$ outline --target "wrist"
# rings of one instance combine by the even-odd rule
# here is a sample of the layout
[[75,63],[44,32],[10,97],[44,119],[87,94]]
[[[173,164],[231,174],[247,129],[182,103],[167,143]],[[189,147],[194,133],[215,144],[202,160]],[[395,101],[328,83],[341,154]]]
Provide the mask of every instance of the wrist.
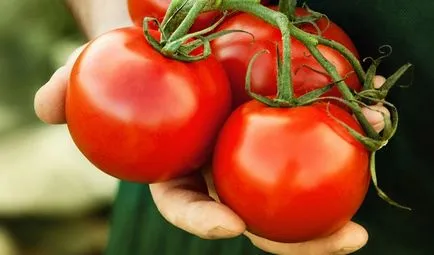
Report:
[[68,6],[81,29],[88,39],[92,39],[108,31],[118,28],[132,25],[132,21],[130,20],[127,8],[127,0],[65,0],[66,5]]

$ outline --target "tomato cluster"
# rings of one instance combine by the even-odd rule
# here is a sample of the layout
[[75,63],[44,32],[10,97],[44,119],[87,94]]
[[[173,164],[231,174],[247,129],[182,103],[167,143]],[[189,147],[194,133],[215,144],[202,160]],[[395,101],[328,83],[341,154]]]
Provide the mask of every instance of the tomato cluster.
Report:
[[[330,103],[319,103],[293,108],[275,108],[251,99],[245,91],[245,79],[249,62],[258,51],[266,49],[271,53],[259,57],[254,64],[252,74],[252,91],[271,98],[276,94],[276,64],[278,56],[275,47],[282,47],[280,30],[247,13],[231,15],[216,30],[244,30],[251,34],[233,33],[214,40],[211,46],[214,54],[203,60],[187,63],[165,57],[148,43],[140,26],[116,30],[105,34],[91,42],[81,54],[74,66],[67,91],[66,112],[68,125],[72,138],[85,156],[101,170],[122,180],[150,183],[168,180],[190,174],[212,158],[215,187],[220,199],[245,221],[249,231],[266,238],[284,242],[297,242],[329,235],[344,225],[355,213],[364,199],[370,180],[368,168],[369,155],[364,146],[343,127],[342,122],[362,134],[361,127],[348,111]],[[291,69],[296,97],[327,85],[333,81],[301,42],[292,38]],[[299,25],[303,30],[316,35],[320,29],[322,37],[339,42],[357,55],[356,48],[344,31],[331,21],[321,18],[313,24]],[[129,0],[130,15],[137,25],[141,25],[144,16],[163,17],[170,1],[153,1]],[[360,90],[360,83],[350,64],[337,50],[321,45],[318,49],[336,68],[353,90]],[[198,18],[192,30],[196,31],[208,27],[219,13],[211,12]],[[310,14],[306,9],[298,8],[295,14],[300,17]],[[340,96],[340,92],[334,88],[325,95]],[[151,30],[151,35],[158,41],[161,33]]]

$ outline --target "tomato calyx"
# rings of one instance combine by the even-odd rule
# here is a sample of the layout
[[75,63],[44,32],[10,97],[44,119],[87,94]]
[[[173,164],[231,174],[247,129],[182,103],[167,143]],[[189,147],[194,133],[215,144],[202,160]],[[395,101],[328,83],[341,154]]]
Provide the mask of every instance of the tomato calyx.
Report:
[[297,26],[299,26],[305,24],[309,24],[313,26],[317,32],[318,35],[320,35],[323,33],[316,23],[318,20],[325,17],[329,23],[329,20],[326,15],[322,14],[323,13],[316,12],[309,8],[307,4],[303,3],[301,7],[307,12],[305,15],[296,15],[296,12],[297,0],[290,0],[288,1],[279,1],[279,7],[278,5],[279,12],[284,13],[288,18],[291,22],[293,24]]
[[383,55],[375,59],[371,57],[364,58],[364,61],[370,60],[372,62],[366,73],[366,77],[365,81],[363,85],[363,90],[358,93],[357,94],[358,99],[363,100],[368,103],[375,103],[384,100],[387,96],[389,91],[396,83],[412,66],[410,63],[407,63],[402,66],[389,77],[388,77],[383,85],[379,88],[375,88],[373,80],[375,76],[377,68],[381,64],[382,60],[390,56],[392,52],[392,49],[390,45],[384,45],[379,48],[379,52]]
[[[174,40],[170,38],[162,25],[158,23],[158,20],[154,18],[144,18],[144,33],[145,37],[151,46],[165,56],[181,61],[188,62],[199,61],[207,58],[211,53],[210,36],[204,36],[216,28],[224,19],[228,15],[225,11],[223,17],[210,27],[200,31],[185,35],[178,39]],[[159,41],[151,35],[149,26],[149,22],[155,22],[161,32],[161,40]],[[199,54],[192,54],[193,51],[203,45],[203,51]],[[198,38],[195,41],[191,42],[194,38]]]
[[[228,33],[239,32],[245,32],[240,30],[223,31],[218,33],[210,34],[228,15],[230,10],[237,10],[238,5],[243,6],[247,5],[262,6],[259,0],[248,0],[244,1],[240,4],[238,0],[199,0],[195,1],[187,0],[174,0],[170,4],[162,23],[160,25],[157,19],[148,17],[144,17],[143,27],[145,36],[151,46],[165,56],[171,58],[181,61],[190,62],[202,60],[208,57],[211,53],[210,41],[218,37]],[[211,26],[202,30],[188,34],[188,32],[195,21],[200,14],[209,11],[219,11],[223,13],[222,17]],[[149,22],[155,22],[161,34],[160,40],[153,38],[150,34]],[[195,50],[201,48],[199,55]]]
[[295,11],[297,3],[297,0],[289,0],[287,1],[279,1],[279,12],[283,13],[287,16],[290,21],[293,21],[297,19],[296,14],[295,16]]

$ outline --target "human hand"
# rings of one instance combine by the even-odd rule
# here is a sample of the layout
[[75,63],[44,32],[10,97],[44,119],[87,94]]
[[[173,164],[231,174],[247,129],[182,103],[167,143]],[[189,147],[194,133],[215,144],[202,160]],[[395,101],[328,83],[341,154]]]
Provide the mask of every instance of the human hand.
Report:
[[[217,199],[208,170],[204,171],[203,175],[199,173],[186,177],[162,183],[151,184],[150,189],[156,205],[163,216],[174,225],[193,234],[206,239],[214,239],[229,238],[244,234],[251,240],[254,245],[268,252],[279,254],[287,254],[294,255],[301,254],[305,255],[314,254],[348,254],[364,246],[368,238],[366,230],[358,224],[350,222],[339,231],[328,237],[302,243],[286,244],[273,242],[256,236],[246,231],[246,227],[243,221],[227,207],[220,203],[216,202]],[[74,52],[65,65],[57,70],[52,77],[35,95],[35,111],[39,118],[47,123],[56,124],[65,123],[65,95],[70,71],[83,46]],[[378,132],[384,127],[383,115],[377,111],[388,113],[384,107],[377,105],[370,109],[364,108],[363,112]],[[376,76],[375,83],[378,88],[386,80],[382,77]]]
[[95,38],[103,33],[113,29],[133,25],[128,13],[127,0],[91,0],[93,1],[85,0],[64,0],[70,9],[83,32],[89,39]]
[[[279,243],[265,239],[248,232],[244,223],[238,216],[227,207],[219,203],[217,195],[215,191],[209,168],[203,169],[203,173],[179,179],[162,183],[158,183],[150,185],[152,195],[157,206],[162,215],[170,222],[178,227],[203,238],[210,239],[230,238],[243,234],[247,236],[255,246],[269,253],[287,255],[306,255],[349,254],[359,249],[365,245],[368,239],[368,235],[365,229],[356,223],[350,222],[341,229],[328,237],[318,239],[300,243]],[[388,110],[379,104],[362,110],[367,119],[377,132],[381,131],[384,127],[384,120],[383,113],[387,117],[391,116]],[[374,79],[375,87],[380,87],[385,81],[384,77],[378,76]]]
[[[242,220],[233,212],[228,208],[217,202],[218,198],[213,187],[210,171],[203,171],[203,177],[198,174],[180,179],[163,183],[151,184],[151,192],[155,202],[161,213],[168,221],[181,228],[201,237],[210,239],[234,237],[243,233],[251,240],[254,245],[263,250],[272,253],[285,255],[334,254],[349,254],[361,248],[366,244],[368,237],[366,230],[362,227],[354,222],[350,222],[337,232],[327,237],[300,243],[287,243],[287,244],[275,242],[256,236],[248,232]],[[378,105],[371,107],[362,109],[365,115],[377,131],[381,131],[384,127],[384,121],[382,111],[387,117],[389,113],[386,108]],[[380,87],[386,80],[378,75],[375,79],[375,87]],[[207,188],[204,187],[206,182]]]

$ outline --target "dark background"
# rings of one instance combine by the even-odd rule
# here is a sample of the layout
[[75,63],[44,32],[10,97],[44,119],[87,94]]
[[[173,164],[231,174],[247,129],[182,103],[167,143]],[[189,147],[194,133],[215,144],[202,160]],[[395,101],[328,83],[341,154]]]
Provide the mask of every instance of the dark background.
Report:
[[400,115],[400,125],[397,133],[387,146],[377,153],[377,172],[380,185],[391,197],[413,208],[412,213],[391,207],[378,198],[372,188],[361,209],[355,219],[367,228],[370,234],[370,242],[359,254],[434,254],[433,233],[434,197],[433,172],[434,154],[432,148],[434,138],[428,133],[434,129],[434,105],[431,97],[434,91],[433,81],[434,76],[429,64],[434,55],[432,48],[434,36],[430,27],[434,20],[434,2],[422,0],[414,1],[393,0],[373,1],[341,1],[314,0],[308,1],[311,7],[328,14],[329,18],[342,26],[353,39],[360,52],[362,57],[378,56],[378,48],[382,45],[392,45],[393,53],[379,69],[379,74],[389,75],[404,63],[409,62],[414,65],[414,70],[397,84],[404,86],[393,88],[389,100],[398,107]]

